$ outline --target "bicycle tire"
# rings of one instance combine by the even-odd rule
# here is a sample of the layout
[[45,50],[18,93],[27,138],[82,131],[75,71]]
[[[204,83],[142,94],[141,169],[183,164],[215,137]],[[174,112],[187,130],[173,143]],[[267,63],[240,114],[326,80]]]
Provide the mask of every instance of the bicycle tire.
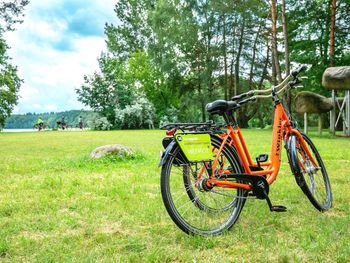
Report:
[[332,194],[331,187],[328,175],[320,154],[311,140],[307,135],[301,133],[302,136],[309,150],[317,164],[318,167],[314,167],[306,153],[305,150],[299,140],[298,136],[294,134],[291,135],[288,141],[288,157],[291,169],[295,177],[297,183],[314,207],[322,212],[328,210],[332,204]]
[[[188,234],[195,235],[216,235],[220,234],[224,231],[231,229],[234,224],[237,220],[245,203],[245,199],[247,195],[246,191],[242,189],[227,189],[214,187],[212,190],[204,192],[199,191],[194,185],[195,174],[189,172],[194,170],[190,166],[195,164],[176,158],[181,150],[177,144],[173,149],[162,167],[161,176],[161,190],[163,202],[169,215],[175,224],[183,231]],[[222,154],[227,161],[225,165],[229,165],[232,172],[237,173],[243,173],[244,171],[240,161],[234,153],[233,148],[226,145],[223,149]],[[221,144],[221,139],[212,136],[212,146],[217,150]],[[180,210],[185,206],[186,210]],[[179,190],[177,193],[175,189]],[[235,195],[232,194],[236,191]]]

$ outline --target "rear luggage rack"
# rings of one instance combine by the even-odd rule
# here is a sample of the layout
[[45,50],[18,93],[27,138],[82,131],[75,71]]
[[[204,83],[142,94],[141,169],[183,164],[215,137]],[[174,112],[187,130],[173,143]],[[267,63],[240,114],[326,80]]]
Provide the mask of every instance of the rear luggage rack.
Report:
[[226,124],[216,124],[212,121],[207,121],[209,122],[199,123],[171,123],[161,126],[160,129],[166,130],[170,130],[175,129],[180,130],[183,132],[187,131],[192,132],[207,132],[216,133],[221,132],[221,128],[227,127],[226,126]]

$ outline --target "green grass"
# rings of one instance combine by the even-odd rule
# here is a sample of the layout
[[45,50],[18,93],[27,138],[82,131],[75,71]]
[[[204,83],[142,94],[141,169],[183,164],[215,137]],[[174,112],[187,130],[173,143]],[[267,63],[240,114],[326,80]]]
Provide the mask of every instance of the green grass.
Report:
[[[178,229],[165,211],[160,194],[158,161],[163,131],[112,131],[108,132],[66,132],[0,133],[0,261],[42,262],[96,262],[268,262],[350,262],[350,138],[333,138],[325,133],[322,137],[312,136],[325,162],[332,185],[333,195],[333,207],[327,213],[319,213],[308,201],[296,184],[283,154],[281,170],[277,180],[270,189],[270,196],[273,203],[288,206],[288,213],[270,213],[264,200],[248,200],[240,217],[231,231],[217,237],[190,237]],[[90,161],[87,156],[96,146],[117,143],[130,146],[138,152],[136,159],[124,160],[107,159],[98,161]],[[243,130],[252,157],[270,151],[271,131],[261,130]]]

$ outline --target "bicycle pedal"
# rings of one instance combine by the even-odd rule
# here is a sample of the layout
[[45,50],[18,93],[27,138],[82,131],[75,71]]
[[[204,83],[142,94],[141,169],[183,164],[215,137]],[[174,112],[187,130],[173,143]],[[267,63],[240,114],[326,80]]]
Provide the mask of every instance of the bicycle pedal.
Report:
[[257,157],[256,158],[257,163],[266,162],[267,161],[269,156],[267,155],[269,154],[261,154]]
[[271,206],[270,209],[271,212],[285,212],[287,211],[287,207],[280,205],[273,205],[275,206]]

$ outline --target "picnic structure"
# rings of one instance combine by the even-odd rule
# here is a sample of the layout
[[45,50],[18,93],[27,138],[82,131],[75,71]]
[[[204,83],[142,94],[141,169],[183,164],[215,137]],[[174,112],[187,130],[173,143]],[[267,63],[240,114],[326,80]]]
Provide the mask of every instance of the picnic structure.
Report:
[[[333,106],[333,108],[330,113],[330,130],[333,135],[335,135],[337,125],[342,118],[343,124],[343,131],[345,136],[350,136],[350,66],[342,66],[340,67],[331,67],[326,69],[323,75],[322,82],[323,87],[328,90],[332,92],[331,102]],[[344,97],[341,97],[340,94],[344,94]]]
[[304,133],[307,134],[308,132],[308,121],[307,116],[311,113],[315,113],[319,115],[318,120],[318,134],[321,135],[322,131],[322,119],[321,115],[322,113],[326,113],[333,109],[333,106],[330,99],[318,94],[311,92],[307,91],[303,91],[303,92],[298,93],[295,99],[295,101],[296,111],[299,113],[304,114]]

